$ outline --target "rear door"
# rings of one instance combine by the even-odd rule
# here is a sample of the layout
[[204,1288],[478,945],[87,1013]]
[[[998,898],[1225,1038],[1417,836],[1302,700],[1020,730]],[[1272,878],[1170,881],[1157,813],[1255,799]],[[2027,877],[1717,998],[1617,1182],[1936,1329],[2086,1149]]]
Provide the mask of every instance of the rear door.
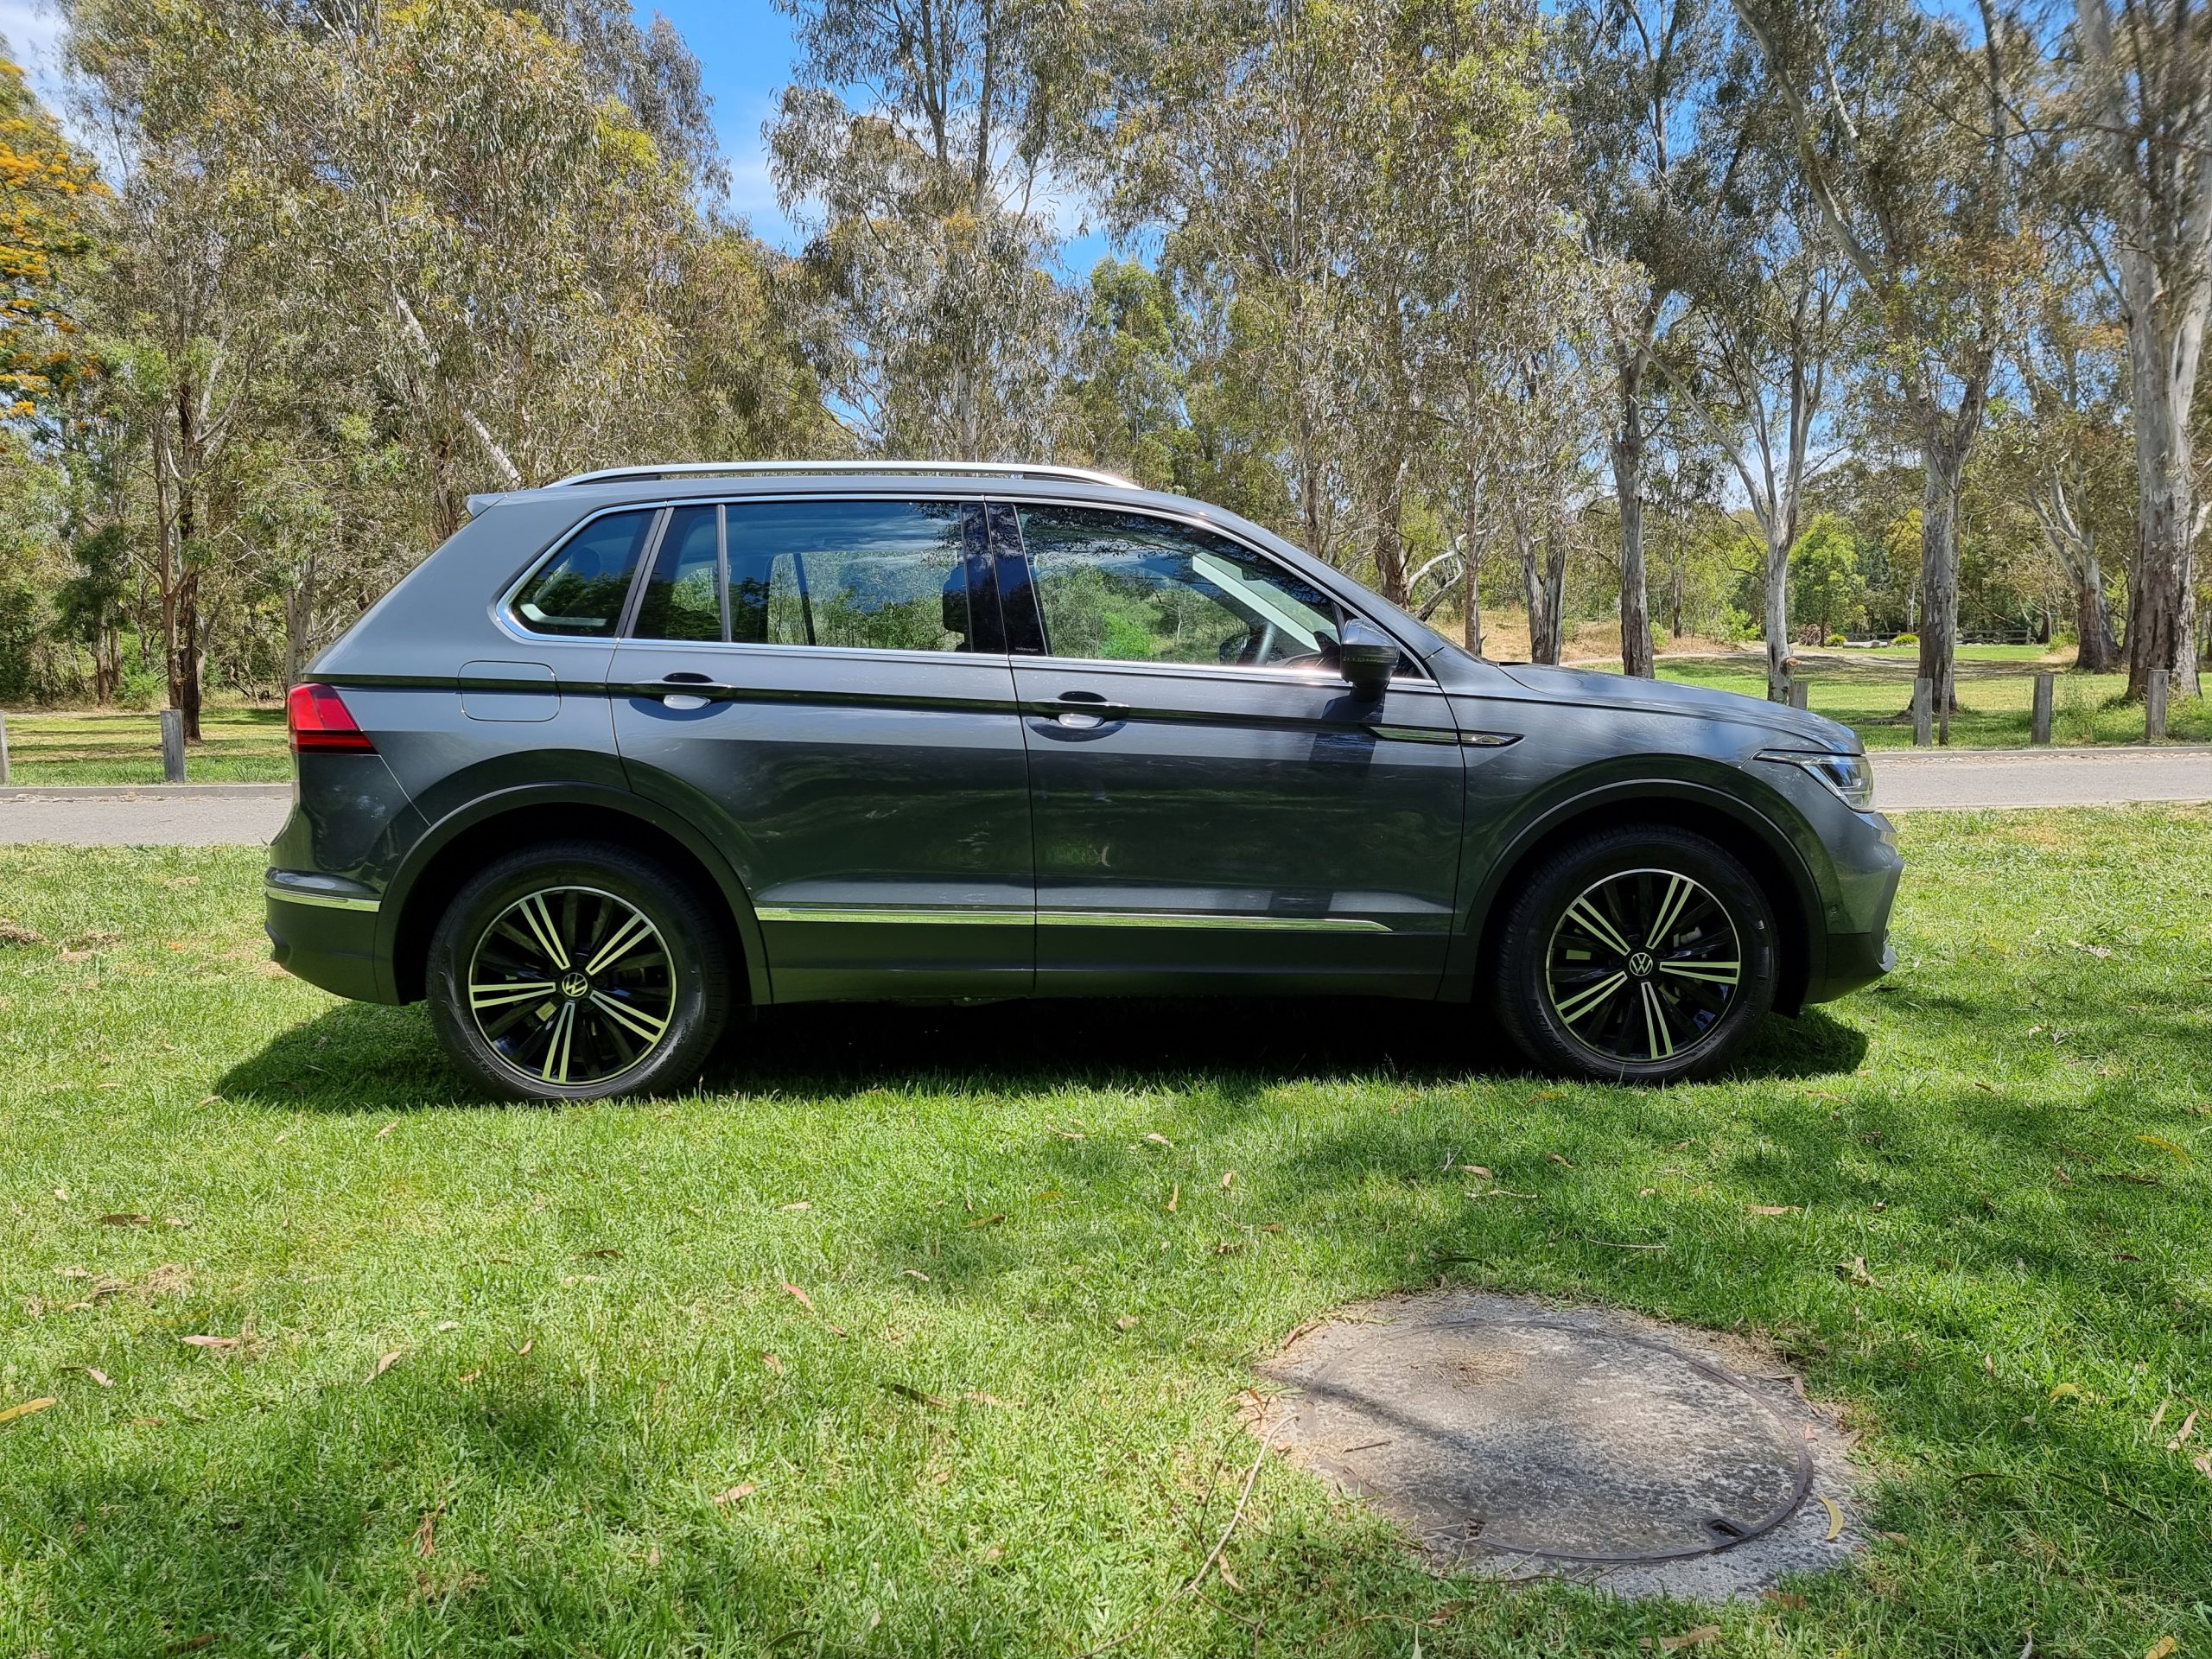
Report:
[[1299,988],[1433,994],[1452,930],[1464,795],[1462,751],[1447,701],[1409,659],[1382,698],[1356,697],[1333,665],[1343,607],[1285,564],[1205,524],[1141,512],[1092,506],[994,504],[992,516],[1029,762],[1036,855],[1039,989],[1081,993],[1168,988],[1201,979],[1222,988]]
[[1032,984],[1033,888],[1024,743],[990,576],[982,507],[958,500],[870,497],[687,504],[670,510],[613,670],[617,740],[633,786],[715,828],[754,901],[777,999],[1021,993]]

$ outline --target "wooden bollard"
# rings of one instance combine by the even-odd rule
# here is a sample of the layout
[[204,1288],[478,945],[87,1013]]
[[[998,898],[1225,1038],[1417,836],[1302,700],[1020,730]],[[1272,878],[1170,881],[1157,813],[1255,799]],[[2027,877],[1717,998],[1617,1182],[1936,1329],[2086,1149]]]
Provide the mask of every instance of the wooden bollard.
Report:
[[2153,670],[2149,672],[2146,687],[2145,715],[2146,720],[2145,737],[2150,741],[2164,740],[2167,734],[2169,671]]
[[1789,705],[1798,711],[1808,709],[1809,683],[1802,678],[1792,678],[1789,685]]
[[185,738],[183,718],[181,710],[165,709],[160,713],[161,743],[164,783],[179,784],[186,782]]
[[1927,747],[1932,743],[1932,681],[1925,677],[1914,679],[1911,705],[1913,742],[1916,747]]
[[5,785],[10,782],[10,773],[5,713],[0,713],[0,785]]
[[2039,671],[2034,677],[2031,728],[2031,744],[2048,745],[2052,742],[2055,673]]

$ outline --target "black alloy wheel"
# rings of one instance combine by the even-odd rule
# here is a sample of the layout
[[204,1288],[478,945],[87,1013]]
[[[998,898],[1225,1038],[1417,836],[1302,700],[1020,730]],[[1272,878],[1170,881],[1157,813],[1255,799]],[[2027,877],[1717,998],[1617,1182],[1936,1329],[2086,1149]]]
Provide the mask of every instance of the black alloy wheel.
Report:
[[1546,1069],[1609,1080],[1659,1082],[1708,1074],[1727,1063],[1773,1004],[1778,947],[1772,908],[1758,882],[1734,855],[1707,837],[1667,825],[1604,831],[1567,847],[1541,865],[1509,908],[1495,954],[1499,1020],[1521,1048]]
[[450,1056],[487,1088],[512,1097],[573,1101],[692,1082],[727,1019],[731,997],[728,949],[702,897],[652,861],[620,847],[566,843],[524,849],[494,862],[456,894],[432,941],[428,982],[434,1022]]

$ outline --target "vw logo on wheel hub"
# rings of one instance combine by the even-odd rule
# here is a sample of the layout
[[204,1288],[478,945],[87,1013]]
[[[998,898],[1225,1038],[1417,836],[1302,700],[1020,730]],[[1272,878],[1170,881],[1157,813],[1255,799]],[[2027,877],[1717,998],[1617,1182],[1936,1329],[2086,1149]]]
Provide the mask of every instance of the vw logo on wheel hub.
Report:
[[588,976],[581,971],[571,969],[562,977],[559,982],[559,989],[563,995],[571,999],[582,1000],[591,990],[591,982]]
[[1649,977],[1654,969],[1655,963],[1651,954],[1645,950],[1637,950],[1627,958],[1627,966],[1630,973],[1638,979]]

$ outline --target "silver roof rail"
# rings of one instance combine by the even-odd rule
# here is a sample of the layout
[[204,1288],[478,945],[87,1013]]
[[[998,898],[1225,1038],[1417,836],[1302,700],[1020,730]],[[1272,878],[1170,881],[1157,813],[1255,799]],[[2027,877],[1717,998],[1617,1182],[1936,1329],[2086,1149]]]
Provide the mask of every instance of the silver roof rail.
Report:
[[667,463],[610,468],[577,474],[556,480],[550,488],[620,480],[747,474],[962,474],[1078,481],[1116,488],[1135,489],[1140,486],[1128,478],[1098,469],[1039,463],[888,460],[774,461]]

